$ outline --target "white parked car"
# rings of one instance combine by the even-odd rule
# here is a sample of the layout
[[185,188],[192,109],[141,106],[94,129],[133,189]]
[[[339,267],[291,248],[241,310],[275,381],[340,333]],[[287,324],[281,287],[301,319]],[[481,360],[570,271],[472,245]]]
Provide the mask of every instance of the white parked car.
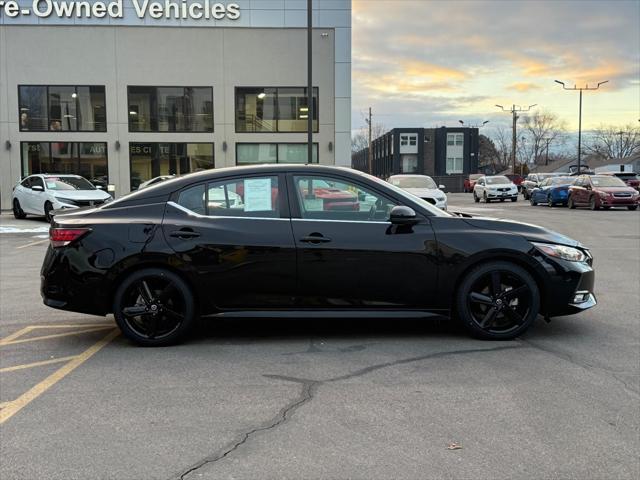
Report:
[[162,175],[153,178],[149,180],[143,182],[138,186],[137,190],[140,190],[148,187],[165,181],[170,179],[175,178],[175,175]]
[[50,211],[60,209],[69,209],[90,206],[97,206],[112,200],[111,196],[103,190],[97,188],[86,179],[78,175],[58,174],[36,174],[28,177],[14,187],[12,198],[14,216],[19,219],[25,218],[27,214],[46,216],[47,222],[51,220]]
[[518,188],[510,179],[505,176],[483,176],[476,181],[473,191],[474,201],[479,202],[482,198],[487,204],[492,200],[504,201],[509,198],[512,202],[516,202],[518,198]]
[[431,177],[425,175],[407,174],[389,176],[388,182],[430,203],[443,210],[447,210],[447,196],[441,189],[446,188],[442,185],[437,185]]

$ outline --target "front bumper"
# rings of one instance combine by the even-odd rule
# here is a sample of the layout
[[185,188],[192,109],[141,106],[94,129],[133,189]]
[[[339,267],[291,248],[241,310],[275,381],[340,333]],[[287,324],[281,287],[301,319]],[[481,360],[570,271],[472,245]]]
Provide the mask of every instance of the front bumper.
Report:
[[600,196],[600,206],[613,206],[611,207],[620,206],[633,206],[639,204],[639,199],[631,197],[614,197],[612,196],[604,197]]
[[492,199],[506,199],[517,198],[518,193],[516,189],[511,191],[503,192],[492,192],[488,191],[486,192],[487,198]]

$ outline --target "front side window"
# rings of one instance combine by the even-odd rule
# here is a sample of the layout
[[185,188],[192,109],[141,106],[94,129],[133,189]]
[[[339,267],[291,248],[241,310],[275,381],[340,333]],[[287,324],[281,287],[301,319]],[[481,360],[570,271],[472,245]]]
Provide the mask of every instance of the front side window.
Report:
[[24,176],[37,173],[51,173],[79,175],[89,180],[92,184],[106,188],[108,181],[108,169],[107,144],[103,142],[21,142],[22,162],[22,172]]
[[181,192],[178,198],[178,204],[196,213],[211,216],[254,217],[265,218],[280,218],[279,199],[279,189],[277,176],[263,176],[259,177],[238,178],[210,183],[206,185],[198,185],[187,189]]
[[21,131],[107,131],[105,90],[105,86],[73,86],[21,85],[19,89],[19,127]]
[[[241,87],[236,89],[235,98],[235,115],[236,131],[241,133],[252,132],[306,132],[309,113],[309,108],[307,100],[307,89],[303,87]],[[313,88],[313,131],[318,132],[318,87]]]
[[348,180],[336,179],[331,177],[313,176],[294,176],[295,193],[300,209],[301,218],[308,219],[384,222],[388,221],[391,208],[396,205],[394,201]]
[[[308,163],[308,145],[305,143],[238,143],[236,146],[236,165],[243,165],[279,163],[296,163],[303,164]],[[318,144],[313,144],[313,158],[311,163],[318,163]]]
[[129,143],[131,179],[130,177],[130,190],[136,190],[140,184],[153,178],[164,175],[179,175],[214,168],[214,145],[210,143]]
[[129,131],[136,132],[213,132],[213,89],[209,87],[166,87],[144,86],[128,86],[128,107]]

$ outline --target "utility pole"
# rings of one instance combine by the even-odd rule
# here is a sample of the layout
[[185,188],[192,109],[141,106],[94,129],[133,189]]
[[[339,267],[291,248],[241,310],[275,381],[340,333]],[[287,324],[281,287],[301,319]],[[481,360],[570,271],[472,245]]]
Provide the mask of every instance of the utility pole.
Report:
[[368,124],[368,173],[372,175],[372,109],[373,108],[369,107],[369,112],[368,119],[365,120]]
[[548,165],[549,155],[549,144],[551,139],[549,138],[545,138],[546,143],[545,156],[545,165]]
[[619,157],[620,159],[624,157],[622,156],[623,152],[623,136],[625,132],[624,131],[620,131],[616,133],[620,135],[620,142]]
[[312,68],[312,43],[313,21],[312,0],[307,0],[307,105],[308,109],[307,116],[307,142],[308,144],[307,163],[313,163],[313,118],[315,114],[315,111],[313,103],[313,91]]
[[579,90],[579,122],[578,145],[577,170],[579,174],[581,170],[581,130],[582,108],[582,94],[583,90],[598,90],[600,86],[608,82],[608,80],[598,83],[596,87],[589,87],[587,83],[585,87],[577,87],[574,83],[574,87],[570,88],[566,87],[565,83],[555,79],[555,82],[561,85],[564,90],[570,90],[572,91]]
[[529,105],[526,109],[520,106],[514,104],[511,109],[506,109],[501,105],[494,105],[499,108],[504,112],[511,113],[513,118],[512,123],[512,173],[515,174],[516,164],[517,135],[517,121],[520,117],[516,113],[522,112],[526,112],[530,110],[538,104]]

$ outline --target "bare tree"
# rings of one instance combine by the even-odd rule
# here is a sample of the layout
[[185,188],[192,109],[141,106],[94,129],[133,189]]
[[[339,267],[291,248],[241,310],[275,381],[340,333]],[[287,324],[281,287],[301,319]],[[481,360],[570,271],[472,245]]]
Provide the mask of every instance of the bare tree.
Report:
[[499,164],[501,167],[505,167],[509,165],[511,154],[512,134],[511,129],[501,125],[493,129],[491,136],[497,151],[499,158]]
[[595,154],[603,157],[607,159],[620,158],[625,158],[640,153],[640,128],[632,125],[621,126],[605,125],[601,125],[590,134],[583,147],[585,152]]
[[[355,153],[368,148],[369,136],[368,127],[363,127],[352,134],[351,151]],[[372,141],[383,135],[387,130],[383,124],[377,123],[373,123],[372,128]]]
[[566,129],[566,123],[558,118],[556,114],[543,110],[539,110],[523,118],[521,130],[526,139],[524,143],[523,159],[537,164],[544,163],[545,158],[544,154],[548,144],[558,143],[561,140]]

